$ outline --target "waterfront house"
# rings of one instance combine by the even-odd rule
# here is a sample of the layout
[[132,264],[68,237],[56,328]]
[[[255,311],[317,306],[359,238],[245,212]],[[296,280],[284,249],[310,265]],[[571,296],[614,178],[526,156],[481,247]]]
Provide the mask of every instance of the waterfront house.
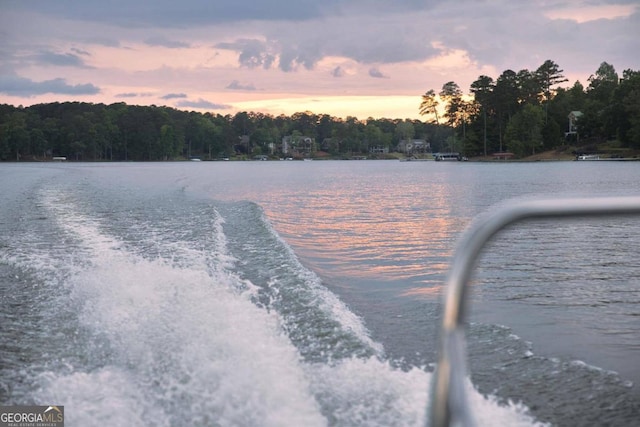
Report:
[[571,111],[568,117],[569,122],[568,127],[568,132],[565,133],[565,136],[570,135],[577,133],[578,125],[577,127],[577,122],[582,115],[583,117],[583,113],[579,111]]
[[287,156],[308,157],[316,151],[315,144],[315,139],[307,136],[295,135],[289,135],[282,138],[282,153]]
[[430,153],[431,151],[430,143],[423,139],[406,139],[400,141],[397,148],[397,151],[408,155],[413,154],[419,154]]

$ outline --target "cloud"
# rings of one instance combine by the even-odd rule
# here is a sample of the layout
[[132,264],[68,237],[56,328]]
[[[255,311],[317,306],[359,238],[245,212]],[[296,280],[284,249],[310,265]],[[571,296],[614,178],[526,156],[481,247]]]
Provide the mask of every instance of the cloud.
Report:
[[[177,8],[175,0],[138,0],[133,2],[129,0],[86,0],[79,2],[68,0],[49,1],[44,0],[31,2],[11,2],[7,5],[14,9],[26,8],[41,13],[64,17],[68,19],[97,22],[108,22],[123,27],[141,26],[148,27],[185,28],[225,22],[244,22],[257,20],[278,21],[289,21],[306,20],[324,16],[328,13],[338,13],[341,0],[325,0],[321,3],[314,0],[297,0],[293,2],[278,0],[242,0],[226,1],[194,0],[181,0]],[[397,3],[411,2],[415,0],[402,0]]]
[[152,37],[148,38],[143,42],[149,46],[157,46],[169,48],[187,48],[191,46],[187,43],[176,41],[169,40],[164,37],[160,36],[155,36],[157,37]]
[[122,46],[121,45],[120,40],[114,37],[98,36],[92,34],[84,38],[83,40],[88,43],[95,44],[106,47],[118,48]]
[[389,77],[383,74],[379,69],[374,67],[369,69],[369,76],[375,78],[389,78]]
[[[265,41],[257,39],[251,39],[239,38],[232,42],[224,42],[216,44],[214,47],[222,49],[235,51],[239,53],[238,61],[240,65],[251,69],[261,67],[265,69],[269,69],[278,61],[278,67],[284,72],[295,71],[300,65],[309,70],[314,68],[316,62],[324,56],[319,51],[317,42],[307,43],[303,40],[303,34],[292,38],[284,31],[279,33],[281,40],[271,39]],[[313,28],[309,23],[309,30]]]
[[129,98],[142,97],[146,97],[153,96],[153,94],[148,92],[140,93],[131,92],[127,93],[124,93],[116,94],[115,97],[120,98]]
[[198,109],[217,110],[223,110],[230,109],[231,106],[223,104],[216,104],[201,98],[196,101],[192,101],[186,100],[177,102],[175,106],[179,107],[194,108]]
[[224,42],[216,44],[214,47],[222,49],[235,51],[239,52],[239,56],[238,60],[240,65],[251,69],[259,67],[266,69],[271,68],[276,58],[276,54],[272,50],[264,41],[256,39],[248,39],[240,38],[233,42]]
[[100,92],[99,88],[91,84],[87,84],[71,85],[67,84],[65,79],[59,78],[37,82],[29,79],[16,76],[0,76],[0,93],[4,93],[11,96],[24,96],[29,97],[48,93],[72,95],[93,95]]
[[85,68],[92,68],[87,66],[84,62],[84,60],[77,55],[71,53],[61,54],[49,51],[42,51],[30,57],[39,63],[52,65],[59,66],[67,66]]
[[77,48],[73,47],[75,48],[71,48],[71,50],[79,55],[87,56],[91,56],[91,54],[87,51]]
[[170,93],[161,97],[161,99],[169,100],[170,99],[174,99],[187,98],[187,95],[183,93]]
[[254,85],[252,84],[245,84],[247,85],[240,84],[237,80],[233,80],[230,84],[226,86],[226,89],[234,90],[247,91],[255,91],[256,89]]
[[[609,0],[586,0],[579,2],[535,0],[525,4],[505,0],[449,2],[441,0],[329,0],[318,2],[314,0],[300,0],[293,2],[282,0],[236,0],[227,3],[204,0],[184,0],[178,7],[173,0],[154,0],[101,2],[96,0],[86,0],[73,7],[61,7],[71,0],[39,1],[28,2],[9,2],[8,9],[27,11],[51,19],[51,15],[64,17],[70,25],[82,24],[86,34],[74,34],[75,40],[88,40],[108,46],[120,46],[141,41],[148,45],[185,49],[204,44],[211,39],[213,47],[238,52],[237,60],[240,67],[272,69],[277,66],[281,71],[313,70],[319,62],[328,57],[347,58],[364,65],[379,65],[430,61],[454,51],[464,52],[478,68],[488,64],[500,68],[520,68],[513,63],[533,59],[540,63],[549,58],[561,62],[568,55],[577,60],[584,56],[584,39],[591,40],[590,49],[598,49],[593,53],[615,63],[608,53],[606,44],[613,45],[610,37],[615,36],[615,46],[638,47],[637,32],[633,27],[637,20],[626,23],[623,18],[592,21],[595,25],[588,27],[573,21],[560,20],[556,22],[548,18],[548,12],[560,7],[568,13],[577,12],[586,5],[615,3]],[[105,23],[101,31],[90,33],[91,21]],[[638,0],[615,0],[616,4],[629,4],[628,11]],[[607,32],[603,21],[622,25]],[[597,33],[589,30],[597,27]]]
[[[303,41],[304,35],[292,36],[285,31],[279,31],[275,37],[264,40],[258,39],[237,38],[232,42],[223,42],[215,44],[215,48],[239,52],[238,61],[240,65],[251,69],[259,67],[269,69],[278,61],[279,68],[284,71],[294,71],[300,64],[310,70],[323,55],[319,54],[317,42],[310,44]],[[313,31],[313,25],[309,23],[309,32]]]
[[[574,14],[579,15],[583,5],[572,5],[568,2],[533,2],[525,6],[517,2],[451,3],[447,16],[442,16],[434,30],[439,34],[438,41],[442,44],[443,52],[457,50],[466,52],[470,60],[481,66],[492,65],[498,73],[508,68],[517,70],[525,68],[535,69],[547,59],[552,59],[567,71],[581,72],[591,61],[593,71],[602,60],[629,63],[628,53],[640,50],[640,39],[637,35],[640,16],[640,9],[627,17],[615,19],[602,19],[581,23],[574,21],[549,19],[545,13],[558,5],[571,9]],[[589,48],[585,48],[585,40],[589,40]],[[509,34],[509,37],[499,37],[498,34]],[[564,64],[576,64],[572,68]],[[443,31],[448,25],[450,32]],[[606,1],[589,3],[608,3]],[[465,20],[460,22],[457,16]]]
[[[153,91],[159,101],[199,106],[197,98],[210,98],[236,108],[240,102],[262,102],[272,96],[279,100],[283,95],[325,96],[422,93],[429,88],[439,88],[445,81],[454,80],[464,89],[481,74],[497,78],[503,70],[535,69],[549,58],[557,63],[571,81],[584,80],[605,60],[619,70],[640,68],[638,56],[629,53],[640,51],[640,8],[636,0],[532,0],[526,3],[509,0],[474,1],[406,0],[238,0],[227,2],[204,0],[169,0],[109,1],[34,0],[1,3],[0,24],[0,74],[27,76],[34,81],[22,81],[22,86],[41,91],[56,76],[66,77],[66,90],[70,90],[70,82],[93,82],[101,87],[124,88],[119,96],[139,96],[142,91]],[[615,6],[625,3],[636,7],[627,16],[609,15],[590,20],[576,18],[586,6]],[[168,55],[161,55],[150,45],[174,48]],[[570,17],[576,19],[551,19],[558,10]],[[102,100],[114,99],[113,91],[105,91]]]
[[263,36],[250,39],[240,37],[216,44],[215,47],[237,52],[239,65],[249,68],[262,67],[266,69],[276,66],[287,73],[301,69],[313,70],[319,61],[327,57],[337,57],[348,58],[363,64],[379,63],[384,64],[411,61],[419,61],[438,56],[442,51],[434,46],[430,41],[437,36],[432,32],[434,27],[426,28],[423,21],[428,20],[428,16],[410,18],[398,13],[387,15],[370,15],[363,13],[335,17],[330,20],[318,19],[287,25],[266,22],[262,22],[254,28]]
[[298,46],[294,44],[284,48],[280,56],[279,66],[282,71],[294,71],[301,65],[308,70],[312,70],[317,62],[325,55],[318,52],[317,45]]

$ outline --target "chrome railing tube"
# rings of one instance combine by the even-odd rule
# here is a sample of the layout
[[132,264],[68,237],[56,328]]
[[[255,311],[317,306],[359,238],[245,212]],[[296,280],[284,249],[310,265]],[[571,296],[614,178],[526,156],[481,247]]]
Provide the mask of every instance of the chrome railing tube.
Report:
[[621,197],[521,200],[508,203],[499,207],[494,211],[480,216],[470,224],[459,242],[450,267],[445,297],[439,341],[438,363],[433,379],[430,409],[428,419],[430,427],[461,426],[475,426],[465,393],[465,381],[467,374],[467,359],[464,320],[465,320],[468,283],[479,254],[488,241],[501,230],[516,222],[531,219],[600,216],[640,214],[640,195],[632,197]]

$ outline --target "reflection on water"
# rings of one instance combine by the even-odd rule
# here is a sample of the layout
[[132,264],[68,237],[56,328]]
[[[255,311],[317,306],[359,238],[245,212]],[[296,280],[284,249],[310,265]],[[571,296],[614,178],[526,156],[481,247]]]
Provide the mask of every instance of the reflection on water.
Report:
[[440,285],[437,285],[429,287],[419,287],[411,288],[401,293],[401,296],[405,296],[409,297],[414,296],[439,296],[444,289],[444,284]]
[[[459,235],[474,216],[507,199],[529,195],[559,196],[615,195],[617,190],[623,194],[638,184],[636,165],[605,163],[588,166],[602,171],[586,170],[584,165],[571,162],[536,164],[470,164],[419,162],[367,161],[361,162],[321,161],[315,162],[253,162],[211,165],[211,175],[206,164],[203,168],[203,191],[215,198],[251,200],[262,206],[270,222],[305,264],[336,285],[349,282],[348,288],[374,289],[378,287],[392,289],[396,295],[432,295],[445,282],[451,256]],[[522,273],[522,266],[510,271],[508,260],[514,248],[505,247],[500,256],[498,284]],[[530,232],[523,236],[525,244],[530,240]],[[484,292],[480,286],[474,292]]]
[[448,182],[428,181],[427,176],[413,173],[394,173],[387,176],[378,176],[375,182],[366,181],[371,177],[351,175],[350,180],[362,180],[345,186],[340,179],[335,179],[321,188],[311,187],[305,191],[292,194],[290,188],[270,196],[278,200],[278,207],[264,203],[266,214],[275,227],[315,271],[330,277],[347,277],[386,282],[403,281],[427,293],[437,293],[447,269],[453,242],[470,218],[460,213],[460,206],[450,203],[458,190]]

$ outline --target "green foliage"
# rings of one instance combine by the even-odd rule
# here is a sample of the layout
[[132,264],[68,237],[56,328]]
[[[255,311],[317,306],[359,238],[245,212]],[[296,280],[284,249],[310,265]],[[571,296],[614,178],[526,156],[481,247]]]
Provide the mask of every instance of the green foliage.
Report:
[[451,81],[444,84],[440,93],[439,96],[445,103],[445,112],[444,116],[447,120],[447,124],[451,126],[457,126],[461,121],[463,109],[462,92],[458,85],[455,82]]
[[[587,89],[577,80],[570,89],[556,86],[567,81],[562,70],[553,60],[547,60],[534,72],[525,69],[520,71],[506,70],[494,81],[490,76],[482,75],[469,86],[474,101],[466,102],[455,82],[447,82],[437,97],[433,89],[423,94],[419,112],[423,115],[437,116],[437,107],[443,102],[448,125],[454,127],[457,137],[464,141],[464,154],[472,155],[509,149],[520,155],[528,155],[539,149],[551,149],[576,141],[595,144],[616,138],[624,147],[640,148],[640,72],[626,69],[621,80],[613,66],[605,62],[601,64],[595,74],[589,77]],[[568,115],[574,111],[582,112],[578,126],[578,134],[568,134]],[[538,121],[542,110],[542,124]],[[438,142],[433,140],[432,146],[437,146]]]
[[251,156],[259,154],[279,155],[282,148],[282,137],[290,135],[312,137],[314,150],[325,150],[336,156],[360,154],[367,155],[370,149],[385,147],[393,151],[402,138],[422,138],[432,141],[442,137],[442,127],[425,123],[418,120],[376,119],[358,120],[355,116],[342,119],[326,115],[317,115],[307,111],[288,116],[281,115],[276,117],[260,113],[244,112],[226,116],[183,111],[167,107],[130,105],[119,103],[109,105],[72,102],[40,104],[24,108],[0,104],[0,160],[11,161],[36,160],[61,156],[80,161],[160,161],[185,159],[191,156],[209,159],[238,155]]
[[506,130],[505,139],[508,149],[518,156],[522,156],[536,153],[536,148],[539,152],[543,146],[542,130],[544,125],[544,114],[542,108],[536,105],[526,104],[520,112],[516,113],[509,123]]
[[439,102],[436,98],[435,90],[431,89],[425,93],[422,97],[422,101],[419,108],[419,113],[422,115],[434,115],[434,123],[439,124],[438,110],[437,109]]
[[556,63],[550,60],[546,60],[536,71],[535,75],[542,91],[542,95],[546,101],[551,100],[551,87],[569,80],[562,75],[562,71]]
[[636,149],[640,148],[640,71],[625,70],[623,74],[623,78],[618,86],[612,95],[614,115],[614,126],[617,131],[617,137],[624,145]]
[[396,131],[397,135],[400,140],[412,139],[415,135],[415,129],[411,121],[405,121],[397,124]]

